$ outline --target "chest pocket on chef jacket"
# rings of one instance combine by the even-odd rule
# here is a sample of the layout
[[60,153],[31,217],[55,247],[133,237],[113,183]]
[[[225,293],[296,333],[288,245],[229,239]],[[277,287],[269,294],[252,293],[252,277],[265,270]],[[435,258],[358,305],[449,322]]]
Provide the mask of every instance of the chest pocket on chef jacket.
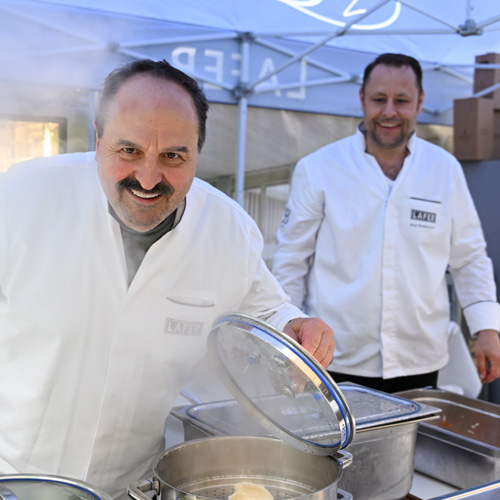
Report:
[[413,240],[423,244],[427,243],[434,244],[437,238],[441,236],[446,230],[448,226],[448,222],[445,215],[446,211],[446,207],[439,199],[414,196],[405,198],[400,209],[400,219],[401,229],[405,231]]
[[218,313],[214,296],[210,294],[202,293],[198,290],[194,292],[186,290],[177,290],[167,295],[167,309],[164,326],[164,333],[170,335],[176,335],[184,337],[198,337],[209,331]]

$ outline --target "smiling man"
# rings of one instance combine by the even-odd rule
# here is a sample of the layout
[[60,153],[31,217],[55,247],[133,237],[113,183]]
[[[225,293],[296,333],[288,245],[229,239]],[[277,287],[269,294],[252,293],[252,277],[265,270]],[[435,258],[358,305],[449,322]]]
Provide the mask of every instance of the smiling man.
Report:
[[334,328],[336,339],[335,357],[329,369],[336,381],[351,381],[388,392],[436,385],[438,372],[448,361],[447,339],[450,317],[446,272],[450,271],[471,333],[477,337],[476,356],[480,378],[486,384],[500,376],[500,313],[491,261],[488,257],[480,223],[460,165],[455,158],[442,149],[416,137],[415,128],[424,100],[421,65],[414,58],[399,54],[383,54],[366,67],[359,95],[364,118],[355,135],[326,146],[300,161],[294,172],[288,204],[278,235],[278,247],[274,258],[273,271],[294,304],[310,314],[320,316]]
[[0,473],[48,473],[85,480],[116,496],[126,495],[127,486],[151,470],[152,462],[164,447],[165,421],[193,365],[206,351],[206,338],[216,317],[229,312],[241,312],[263,319],[296,339],[326,368],[333,356],[333,331],[321,320],[308,317],[292,305],[260,257],[264,241],[254,222],[239,205],[219,191],[195,177],[197,159],[204,142],[208,103],[202,90],[193,79],[163,61],[140,60],[113,71],[106,79],[96,117],[96,151],[35,160],[16,165],[0,178]]

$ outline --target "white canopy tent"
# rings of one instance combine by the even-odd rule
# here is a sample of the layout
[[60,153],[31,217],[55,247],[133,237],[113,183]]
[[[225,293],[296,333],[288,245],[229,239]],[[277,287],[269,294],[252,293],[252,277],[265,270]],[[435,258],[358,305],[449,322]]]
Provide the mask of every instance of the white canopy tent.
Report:
[[[471,96],[475,55],[500,51],[500,5],[497,0],[338,0],[181,0],[144,0],[137,2],[120,0],[0,0],[0,81],[65,86],[98,92],[106,74],[118,65],[135,58],[165,59],[204,83],[210,101],[238,106],[237,121],[229,126],[238,129],[235,158],[226,158],[234,150],[224,144],[209,161],[215,166],[213,173],[228,173],[226,165],[232,165],[236,175],[236,200],[242,201],[248,131],[248,107],[360,117],[358,90],[364,67],[378,54],[384,52],[402,52],[416,57],[423,65],[426,96],[420,123],[452,124],[453,99]],[[260,124],[252,124],[253,149],[259,141],[266,142]],[[92,118],[94,101],[91,97],[89,105]]]

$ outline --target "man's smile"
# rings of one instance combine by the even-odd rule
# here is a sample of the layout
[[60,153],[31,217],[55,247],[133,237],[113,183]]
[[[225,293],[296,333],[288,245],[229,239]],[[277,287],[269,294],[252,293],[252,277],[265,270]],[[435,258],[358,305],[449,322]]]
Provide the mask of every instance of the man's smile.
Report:
[[161,196],[162,193],[154,192],[139,191],[131,188],[129,188],[130,192],[136,196],[140,198],[146,199],[150,199],[155,198]]
[[377,124],[382,127],[385,128],[395,128],[399,126],[399,123],[395,123],[391,122],[390,123],[378,122]]

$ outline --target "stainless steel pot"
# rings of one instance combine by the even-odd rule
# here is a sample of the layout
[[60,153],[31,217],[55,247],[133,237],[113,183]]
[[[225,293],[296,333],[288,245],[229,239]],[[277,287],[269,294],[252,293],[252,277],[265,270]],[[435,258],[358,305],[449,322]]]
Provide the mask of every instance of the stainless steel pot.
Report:
[[352,455],[343,451],[331,456],[314,455],[295,448],[274,437],[233,436],[204,438],[180,444],[170,448],[157,458],[153,467],[154,477],[134,483],[127,488],[129,497],[136,500],[149,500],[151,493],[145,494],[152,491],[155,499],[159,497],[163,500],[194,500],[202,498],[224,500],[234,492],[234,483],[247,481],[259,484],[267,488],[276,500],[283,500],[300,497],[304,500],[332,500],[353,498],[348,494],[338,491],[337,484],[344,468],[352,462]]
[[111,496],[98,488],[85,482],[70,478],[52,475],[27,474],[0,475],[0,500],[112,500]]

